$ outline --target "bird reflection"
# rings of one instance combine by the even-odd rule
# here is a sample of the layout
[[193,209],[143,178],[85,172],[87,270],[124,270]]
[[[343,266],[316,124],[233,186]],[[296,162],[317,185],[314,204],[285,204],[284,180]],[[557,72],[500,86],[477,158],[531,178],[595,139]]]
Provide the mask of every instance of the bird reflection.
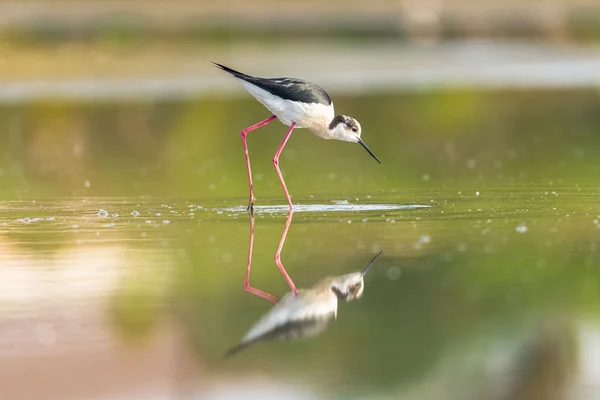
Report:
[[[277,297],[258,289],[252,287],[249,282],[251,266],[253,246],[254,236],[254,215],[250,215],[250,234],[249,247],[246,271],[244,283],[244,290],[267,300],[275,304],[278,302]],[[292,211],[288,215],[279,245],[275,255],[275,261],[286,281],[294,294],[298,294],[298,291],[290,276],[287,273],[281,261],[281,252],[287,236],[288,231],[292,221]]]
[[[260,341],[310,338],[323,332],[336,318],[337,314],[338,300],[352,301],[361,297],[364,289],[364,276],[377,259],[382,253],[378,254],[360,271],[344,275],[324,278],[308,289],[297,289],[291,285],[292,290],[282,297],[279,302],[275,296],[249,286],[249,279],[253,241],[254,219],[251,215],[250,220],[251,232],[250,245],[245,283],[245,289],[251,293],[275,303],[275,306],[252,327],[239,344],[227,351],[224,356],[230,356]],[[291,214],[289,214],[276,257],[277,261],[280,254],[291,219]]]

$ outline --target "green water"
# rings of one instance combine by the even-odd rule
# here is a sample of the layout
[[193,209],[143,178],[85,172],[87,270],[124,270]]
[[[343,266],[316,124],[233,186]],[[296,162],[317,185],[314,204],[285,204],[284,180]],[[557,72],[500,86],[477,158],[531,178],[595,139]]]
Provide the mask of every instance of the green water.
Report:
[[[466,91],[336,99],[336,110],[360,119],[364,140],[384,164],[379,165],[357,145],[321,140],[303,131],[294,133],[279,162],[296,205],[281,260],[299,288],[309,286],[322,277],[358,271],[378,250],[385,252],[366,278],[364,296],[359,301],[340,305],[338,320],[323,334],[309,341],[260,344],[225,362],[220,358],[271,305],[242,290],[249,240],[249,219],[246,213],[247,183],[239,130],[266,116],[259,103],[229,99],[107,104],[42,103],[28,106],[5,106],[0,109],[0,129],[5,139],[0,151],[0,295],[0,355],[9,365],[25,353],[42,363],[45,352],[12,331],[41,322],[51,325],[50,344],[76,340],[66,322],[84,318],[88,306],[101,316],[94,320],[111,340],[130,348],[148,346],[166,327],[175,330],[187,361],[180,366],[174,354],[168,370],[175,388],[183,381],[201,382],[260,377],[332,398],[358,397],[367,393],[385,398],[480,398],[476,394],[499,385],[514,398],[537,399],[548,387],[567,386],[581,364],[577,346],[581,326],[597,326],[600,291],[600,173],[599,99],[597,91],[478,92]],[[251,283],[279,297],[288,289],[273,260],[286,222],[285,201],[270,160],[286,128],[275,123],[249,135],[257,204]],[[512,360],[504,367],[497,366],[498,353]],[[555,372],[543,373],[545,364],[558,365]],[[441,393],[421,390],[442,385]],[[86,342],[88,347],[108,339],[95,339]],[[81,315],[72,311],[74,306],[84,307]],[[497,383],[508,375],[510,384]]]

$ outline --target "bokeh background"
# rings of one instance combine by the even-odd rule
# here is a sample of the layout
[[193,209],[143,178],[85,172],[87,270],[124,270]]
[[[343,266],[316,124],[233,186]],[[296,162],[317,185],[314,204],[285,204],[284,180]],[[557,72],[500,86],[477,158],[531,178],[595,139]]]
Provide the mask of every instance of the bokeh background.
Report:
[[[467,0],[197,1],[5,0],[0,2],[0,399],[422,399],[574,400],[600,398],[600,328],[598,322],[600,247],[600,4],[591,0]],[[280,160],[294,203],[313,206],[295,214],[281,258],[298,285],[304,287],[323,277],[358,270],[379,250],[385,251],[367,281],[363,300],[340,306],[339,319],[322,335],[307,342],[264,344],[225,362],[220,357],[269,307],[241,289],[249,242],[246,171],[238,131],[270,115],[235,81],[210,65],[212,60],[261,77],[294,76],[314,81],[329,90],[338,112],[356,117],[362,125],[363,139],[384,163],[378,166],[358,145],[321,140],[305,131],[295,131]],[[287,215],[257,208],[252,283],[281,297],[287,289],[273,261]],[[259,207],[286,203],[270,161],[287,128],[275,122],[248,136]]]

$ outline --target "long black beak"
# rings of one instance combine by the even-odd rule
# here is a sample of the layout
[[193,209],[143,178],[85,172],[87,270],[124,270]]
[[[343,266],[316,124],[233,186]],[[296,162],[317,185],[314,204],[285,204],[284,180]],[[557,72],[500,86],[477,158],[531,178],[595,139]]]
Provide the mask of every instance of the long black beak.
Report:
[[382,164],[381,162],[367,146],[359,137],[358,142],[378,163]]
[[361,272],[361,276],[364,276],[369,269],[380,256],[383,252],[383,250],[379,252],[368,264]]

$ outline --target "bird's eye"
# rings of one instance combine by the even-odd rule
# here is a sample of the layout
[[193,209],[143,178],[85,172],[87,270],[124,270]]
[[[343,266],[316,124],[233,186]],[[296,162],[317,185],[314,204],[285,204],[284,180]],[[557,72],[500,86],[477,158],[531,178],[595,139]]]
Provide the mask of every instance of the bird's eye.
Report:
[[355,127],[354,127],[350,130],[352,130],[352,132],[356,133],[357,132],[357,128]]

